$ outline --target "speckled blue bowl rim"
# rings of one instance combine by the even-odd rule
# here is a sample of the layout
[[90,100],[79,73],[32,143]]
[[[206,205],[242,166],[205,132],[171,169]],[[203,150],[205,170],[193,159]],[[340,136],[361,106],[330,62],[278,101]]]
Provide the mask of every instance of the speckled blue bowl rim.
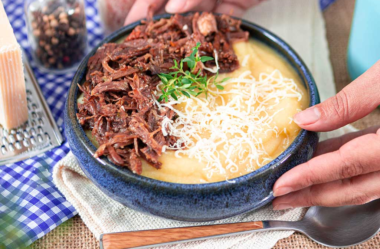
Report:
[[[77,83],[82,82],[85,76],[87,63],[90,57],[96,52],[97,48],[104,44],[112,41],[116,41],[127,35],[133,28],[142,22],[138,21],[121,28],[116,31],[102,41],[84,58],[79,66],[77,71],[73,78],[68,95],[68,101],[70,101],[70,96],[73,94],[74,112],[68,104],[68,115],[73,125],[76,134],[88,152],[92,155],[96,152],[96,147],[90,141],[76,118],[78,89]],[[305,85],[308,91],[310,99],[310,106],[319,103],[319,96],[317,88],[313,78],[308,68],[298,55],[287,43],[277,36],[264,28],[260,26],[239,18],[234,18],[242,21],[242,26],[260,33],[281,48],[282,52],[277,47],[269,46],[273,49],[278,51],[293,67]],[[220,190],[232,183],[228,181],[223,181],[211,183],[193,184],[186,184],[167,182],[154,179],[135,174],[125,168],[120,167],[114,164],[105,158],[98,158],[96,160],[115,174],[122,174],[123,178],[133,182],[137,181],[143,184],[152,184],[161,188],[167,188],[176,191],[190,190],[193,191],[201,191],[205,189],[209,190],[216,189]],[[248,181],[259,176],[269,170],[273,170],[276,165],[290,156],[300,147],[306,135],[307,131],[302,129],[291,145],[273,161],[250,173],[236,178],[231,179],[237,184]],[[165,18],[170,18],[171,14],[154,15],[154,20]],[[290,57],[295,61],[289,61],[284,54],[284,50]],[[193,12],[183,14],[186,15]]]

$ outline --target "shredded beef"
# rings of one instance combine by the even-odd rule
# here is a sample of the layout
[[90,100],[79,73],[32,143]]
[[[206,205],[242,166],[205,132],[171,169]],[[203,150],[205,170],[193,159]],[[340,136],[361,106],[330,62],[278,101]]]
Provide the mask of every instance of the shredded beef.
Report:
[[[78,86],[83,93],[83,101],[79,103],[77,117],[80,124],[86,129],[90,129],[92,134],[100,145],[94,156],[97,157],[106,156],[118,166],[126,167],[136,174],[142,174],[142,158],[158,170],[161,166],[159,159],[165,146],[172,145],[177,142],[177,138],[169,135],[164,136],[161,130],[161,124],[164,118],[168,118],[172,120],[176,118],[174,111],[164,107],[159,108],[155,103],[155,93],[159,80],[157,74],[170,72],[175,60],[178,62],[191,54],[193,48],[200,41],[199,55],[217,57],[221,72],[231,72],[239,67],[238,59],[232,48],[231,43],[235,41],[244,41],[248,40],[248,33],[240,29],[241,22],[226,15],[217,16],[206,12],[184,16],[176,14],[169,19],[153,21],[150,13],[147,21],[136,27],[125,39],[122,43],[110,43],[102,45],[88,61],[86,77],[84,84]],[[204,75],[210,74],[204,67],[212,67],[216,65],[214,61],[208,61],[204,64],[199,61],[194,70]]]

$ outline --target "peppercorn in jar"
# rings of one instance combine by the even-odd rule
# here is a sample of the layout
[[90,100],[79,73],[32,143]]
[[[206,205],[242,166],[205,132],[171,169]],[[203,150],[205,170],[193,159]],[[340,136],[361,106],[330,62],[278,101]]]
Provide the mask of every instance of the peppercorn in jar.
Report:
[[86,53],[87,45],[87,34],[86,23],[83,0],[28,0],[25,4],[26,21],[28,30],[28,36],[32,54],[38,65],[51,71],[60,71],[73,68],[79,63]]

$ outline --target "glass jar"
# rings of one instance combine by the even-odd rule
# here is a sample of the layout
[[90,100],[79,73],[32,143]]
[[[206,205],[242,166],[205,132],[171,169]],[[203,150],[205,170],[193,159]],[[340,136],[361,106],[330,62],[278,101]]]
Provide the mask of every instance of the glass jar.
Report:
[[84,10],[84,5],[83,0],[27,0],[25,3],[25,12],[29,43],[30,43],[31,53],[38,66],[51,71],[61,71],[68,70],[76,66],[86,54],[87,44],[87,37],[86,20]]
[[115,31],[124,26],[124,23],[127,16],[135,1],[135,0],[99,0],[97,1],[99,13],[103,28],[105,34],[108,35]]

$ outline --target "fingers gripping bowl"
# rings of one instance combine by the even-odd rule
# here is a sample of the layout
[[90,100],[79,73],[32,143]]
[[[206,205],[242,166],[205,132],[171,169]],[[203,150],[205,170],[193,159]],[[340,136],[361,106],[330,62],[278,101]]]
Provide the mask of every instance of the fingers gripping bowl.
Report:
[[[119,41],[126,37],[140,22],[136,22],[117,31],[107,38],[83,60],[74,77],[67,99],[65,110],[65,131],[72,150],[85,174],[106,194],[117,201],[133,209],[167,218],[188,221],[210,221],[229,217],[257,209],[273,200],[272,188],[276,180],[284,173],[297,165],[306,161],[311,157],[318,141],[318,135],[313,132],[301,130],[290,145],[272,161],[249,173],[233,178],[233,181],[223,181],[201,184],[183,184],[158,180],[135,174],[127,168],[118,166],[103,157],[95,159],[94,155],[97,149],[92,143],[77,119],[78,106],[77,101],[80,91],[77,84],[82,85],[85,81],[88,60],[102,44]],[[249,32],[249,36],[271,48],[281,55],[297,74],[306,91],[310,106],[319,103],[318,92],[311,74],[297,54],[282,40],[265,29],[243,20],[240,28]],[[153,19],[169,18],[171,15],[160,15]]]

